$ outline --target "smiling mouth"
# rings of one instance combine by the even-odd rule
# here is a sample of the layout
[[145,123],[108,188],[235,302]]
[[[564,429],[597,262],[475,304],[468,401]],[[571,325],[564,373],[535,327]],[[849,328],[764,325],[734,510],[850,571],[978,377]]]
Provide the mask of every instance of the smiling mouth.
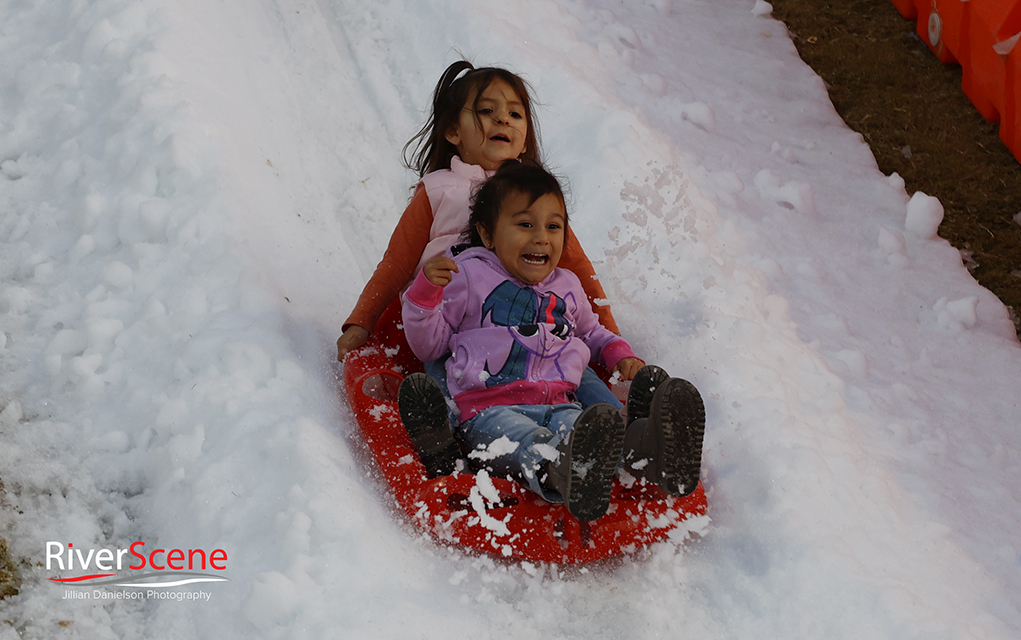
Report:
[[549,261],[549,256],[545,254],[522,254],[522,260],[526,263],[531,265],[540,266],[547,264]]

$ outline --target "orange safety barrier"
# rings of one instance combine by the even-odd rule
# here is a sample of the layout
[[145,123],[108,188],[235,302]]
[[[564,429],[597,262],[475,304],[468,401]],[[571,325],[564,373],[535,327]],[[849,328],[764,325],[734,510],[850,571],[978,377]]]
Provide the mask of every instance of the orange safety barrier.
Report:
[[1021,162],[1021,116],[1018,112],[1018,105],[1021,100],[1021,85],[1017,82],[1021,69],[1021,46],[1017,46],[1021,29],[1021,0],[891,0],[903,16],[917,21],[917,31],[920,37],[941,61],[947,64],[958,63],[962,68],[962,89],[985,119],[1000,123],[1000,138]]

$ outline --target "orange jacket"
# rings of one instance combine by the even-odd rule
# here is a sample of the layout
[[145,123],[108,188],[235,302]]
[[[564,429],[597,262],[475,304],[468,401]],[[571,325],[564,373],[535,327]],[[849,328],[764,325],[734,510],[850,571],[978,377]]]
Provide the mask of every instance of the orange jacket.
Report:
[[[382,313],[414,277],[416,268],[428,242],[433,221],[433,212],[425,189],[419,188],[398,222],[382,259],[364,288],[353,311],[343,325],[343,331],[352,325],[358,325],[371,332]],[[619,335],[619,330],[607,303],[598,304],[597,300],[605,300],[606,296],[591,264],[574,234],[569,232],[559,266],[575,273],[580,280],[591,305],[604,327]]]

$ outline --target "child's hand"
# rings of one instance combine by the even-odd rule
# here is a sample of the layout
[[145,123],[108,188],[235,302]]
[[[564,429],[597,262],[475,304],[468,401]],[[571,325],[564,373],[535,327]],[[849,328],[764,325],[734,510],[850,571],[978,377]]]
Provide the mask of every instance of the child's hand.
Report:
[[612,373],[618,373],[622,381],[632,380],[639,370],[645,365],[641,360],[637,358],[630,357],[621,359],[614,367]]
[[452,272],[459,272],[458,266],[451,257],[443,256],[437,256],[426,263],[423,268],[424,273],[429,282],[436,286],[444,287],[449,284],[452,278]]
[[342,360],[349,351],[361,346],[366,342],[369,336],[369,331],[362,327],[357,325],[351,325],[337,341],[338,351],[338,360]]

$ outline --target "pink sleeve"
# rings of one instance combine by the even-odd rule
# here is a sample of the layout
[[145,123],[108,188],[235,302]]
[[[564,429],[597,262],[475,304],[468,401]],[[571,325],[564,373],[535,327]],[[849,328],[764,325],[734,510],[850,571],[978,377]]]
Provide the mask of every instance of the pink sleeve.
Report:
[[441,309],[441,304],[445,291],[443,287],[438,287],[430,283],[422,271],[403,295],[402,313],[405,335],[409,345],[417,358],[424,362],[436,360],[447,352],[450,339],[453,333],[453,328],[447,321]]
[[431,283],[422,270],[405,293],[405,299],[424,309],[434,309],[438,307],[442,301],[444,292],[444,288]]
[[609,372],[622,359],[630,357],[637,358],[629,344],[623,338],[618,338],[613,340],[603,347],[600,354],[601,363]]

